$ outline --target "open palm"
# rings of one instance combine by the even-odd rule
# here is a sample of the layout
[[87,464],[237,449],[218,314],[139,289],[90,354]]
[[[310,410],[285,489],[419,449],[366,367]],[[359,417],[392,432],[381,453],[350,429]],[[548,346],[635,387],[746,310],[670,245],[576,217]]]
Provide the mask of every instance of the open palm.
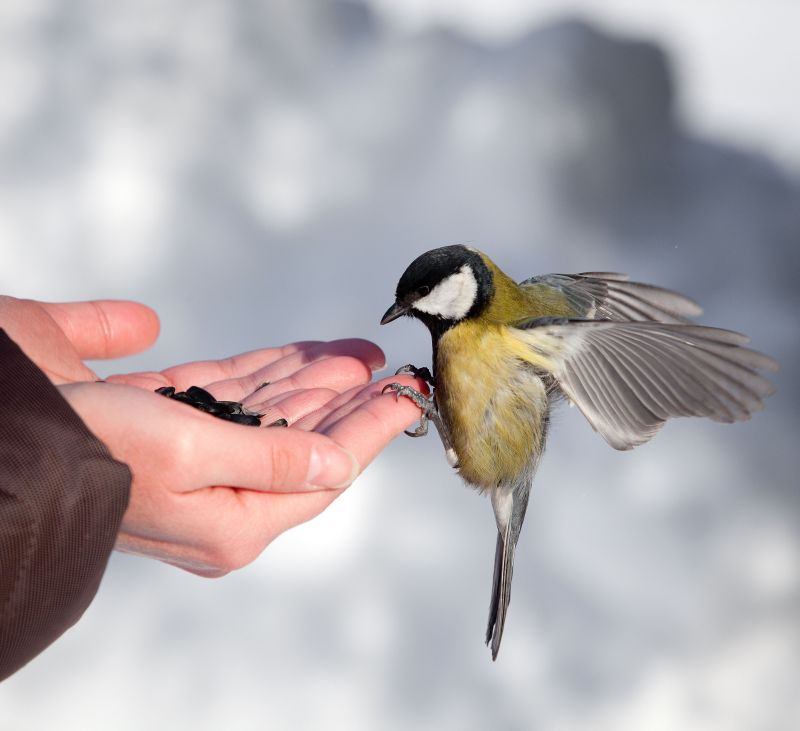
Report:
[[[191,362],[161,371],[113,375],[101,383],[83,363],[84,358],[116,357],[140,350],[156,338],[159,321],[149,308],[129,302],[100,302],[57,305],[4,298],[0,305],[0,323],[51,379],[90,428],[133,473],[131,496],[118,538],[118,549],[154,557],[204,576],[218,576],[252,561],[279,533],[318,514],[358,475],[384,446],[419,416],[419,410],[408,400],[380,394],[385,382],[370,383],[373,370],[383,365],[383,354],[376,345],[362,340],[297,343],[283,347],[258,350],[223,360]],[[290,428],[249,427],[219,420],[155,393],[154,389],[167,384],[182,390],[194,384],[208,389],[217,399],[241,401],[264,416],[264,424],[285,417]],[[425,388],[413,379],[406,378],[407,384]]]

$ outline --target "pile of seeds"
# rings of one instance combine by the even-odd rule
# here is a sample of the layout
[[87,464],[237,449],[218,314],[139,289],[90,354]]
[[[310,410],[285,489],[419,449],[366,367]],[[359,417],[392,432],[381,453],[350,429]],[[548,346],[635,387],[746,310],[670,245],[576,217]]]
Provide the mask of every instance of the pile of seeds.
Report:
[[[195,408],[210,414],[218,418],[249,426],[260,426],[263,415],[251,411],[238,402],[217,400],[205,389],[195,386],[191,386],[185,391],[177,391],[174,387],[169,386],[156,389],[157,393],[189,405]],[[284,419],[279,419],[267,426],[287,426],[288,422]]]

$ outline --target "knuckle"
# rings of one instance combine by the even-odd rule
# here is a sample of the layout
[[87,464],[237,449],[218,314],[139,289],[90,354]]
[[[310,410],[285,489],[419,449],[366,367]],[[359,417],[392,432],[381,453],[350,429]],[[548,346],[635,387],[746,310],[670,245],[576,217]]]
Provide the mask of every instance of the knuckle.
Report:
[[293,476],[297,471],[297,463],[299,456],[292,451],[286,448],[282,440],[274,440],[268,453],[270,462],[269,467],[272,483],[277,486],[291,484]]

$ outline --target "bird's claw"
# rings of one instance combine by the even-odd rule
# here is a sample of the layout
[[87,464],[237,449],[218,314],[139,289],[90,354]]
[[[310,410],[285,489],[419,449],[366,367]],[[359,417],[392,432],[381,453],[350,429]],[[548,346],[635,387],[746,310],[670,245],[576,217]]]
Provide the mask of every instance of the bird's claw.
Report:
[[428,417],[423,413],[420,419],[419,425],[413,431],[407,430],[404,431],[405,434],[410,437],[415,438],[426,436],[428,432]]
[[382,389],[381,394],[385,393],[390,390],[395,392],[397,398],[404,396],[408,398],[412,401],[427,414],[430,410],[435,409],[432,398],[426,396],[414,388],[398,383],[389,383]]
[[399,368],[395,373],[395,375],[411,375],[424,381],[429,385],[433,387],[434,385],[434,379],[429,368],[425,367],[418,368],[412,364],[407,364]]
[[423,411],[419,424],[413,431],[405,430],[404,434],[415,438],[425,436],[428,432],[428,425],[429,417],[433,415],[438,415],[433,398],[426,396],[413,388],[399,383],[389,383],[382,389],[382,393],[389,391],[395,392],[397,398],[404,396],[408,398]]
[[[425,436],[428,432],[429,421],[432,421],[436,427],[446,452],[448,462],[452,467],[458,469],[459,461],[452,444],[448,430],[439,412],[436,404],[435,395],[426,396],[411,387],[398,383],[388,383],[382,390],[382,394],[392,390],[398,397],[405,396],[412,400],[422,411],[419,424],[413,431],[407,430],[403,433],[411,437],[418,437]],[[431,376],[427,368],[417,369],[413,366],[409,365],[402,368],[397,372],[411,373],[421,378],[426,378],[426,374]],[[432,379],[428,382],[432,385]]]

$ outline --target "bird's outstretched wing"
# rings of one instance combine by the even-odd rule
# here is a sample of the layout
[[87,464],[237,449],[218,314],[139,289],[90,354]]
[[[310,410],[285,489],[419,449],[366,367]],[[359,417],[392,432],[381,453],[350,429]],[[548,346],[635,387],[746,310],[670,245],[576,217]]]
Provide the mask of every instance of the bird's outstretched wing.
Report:
[[576,317],[591,319],[621,321],[653,321],[669,323],[683,323],[702,314],[702,309],[694,301],[678,293],[652,285],[630,281],[626,274],[606,272],[586,272],[575,274],[549,274],[537,276],[521,282],[519,286],[535,295],[546,296],[547,290],[553,290],[566,298]]
[[550,372],[563,392],[582,412],[596,431],[614,448],[626,450],[650,440],[668,418],[682,416],[701,416],[728,423],[747,420],[751,413],[763,408],[763,400],[774,392],[774,385],[758,372],[777,370],[778,364],[766,355],[744,347],[748,340],[745,336],[731,331],[701,326],[652,322],[621,322],[540,318],[519,325],[510,331],[529,348],[532,363]]

